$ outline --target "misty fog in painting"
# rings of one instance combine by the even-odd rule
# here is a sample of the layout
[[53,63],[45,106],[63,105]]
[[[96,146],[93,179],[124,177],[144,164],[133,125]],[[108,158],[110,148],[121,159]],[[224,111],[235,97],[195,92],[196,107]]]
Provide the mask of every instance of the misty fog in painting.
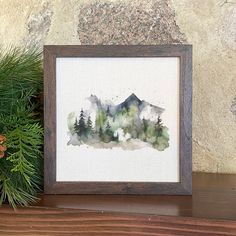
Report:
[[148,103],[147,101],[141,100],[133,93],[121,103],[117,105],[107,101],[103,102],[96,95],[92,95],[87,98],[90,103],[90,109],[85,110],[81,106],[79,115],[72,111],[68,116],[69,140],[67,145],[87,145],[96,148],[114,148],[118,147],[124,150],[133,150],[147,147],[151,147],[159,151],[163,151],[169,147],[169,138],[168,129],[165,125],[162,119],[162,113],[164,112],[164,108]]

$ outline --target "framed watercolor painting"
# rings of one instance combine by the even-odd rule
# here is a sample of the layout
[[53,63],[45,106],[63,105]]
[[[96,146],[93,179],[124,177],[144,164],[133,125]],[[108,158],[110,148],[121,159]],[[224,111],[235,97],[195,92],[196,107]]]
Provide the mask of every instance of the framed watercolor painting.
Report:
[[45,193],[52,194],[164,194],[189,195],[192,191],[192,163],[191,159],[192,131],[191,122],[192,118],[192,45],[128,46],[101,46],[44,46],[44,55],[45,133]]

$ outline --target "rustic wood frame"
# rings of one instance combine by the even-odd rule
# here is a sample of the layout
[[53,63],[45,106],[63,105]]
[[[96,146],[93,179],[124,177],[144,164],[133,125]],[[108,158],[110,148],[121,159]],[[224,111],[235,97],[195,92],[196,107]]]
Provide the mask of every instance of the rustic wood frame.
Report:
[[[149,46],[133,45],[126,46],[122,45],[113,45],[107,46],[103,45],[93,46],[58,46],[46,45],[44,48],[44,126],[45,130],[44,145],[44,192],[47,194],[158,194],[181,195],[192,195],[192,45],[153,45]],[[86,182],[82,181],[70,182],[57,182],[56,179],[56,57],[180,57],[180,63],[180,114],[179,154],[180,164],[180,182],[176,182],[172,183],[168,182]]]

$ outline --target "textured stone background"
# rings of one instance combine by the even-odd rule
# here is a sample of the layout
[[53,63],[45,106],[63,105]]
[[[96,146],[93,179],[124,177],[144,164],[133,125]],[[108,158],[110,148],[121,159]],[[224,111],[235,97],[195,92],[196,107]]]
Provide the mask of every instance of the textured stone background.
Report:
[[130,0],[123,1],[119,0],[100,0],[94,1],[88,0],[0,0],[0,41],[3,46],[14,45],[30,47],[36,45],[40,47],[44,44],[152,44],[185,43],[193,44],[193,171],[236,173],[236,48],[236,1],[214,0]]

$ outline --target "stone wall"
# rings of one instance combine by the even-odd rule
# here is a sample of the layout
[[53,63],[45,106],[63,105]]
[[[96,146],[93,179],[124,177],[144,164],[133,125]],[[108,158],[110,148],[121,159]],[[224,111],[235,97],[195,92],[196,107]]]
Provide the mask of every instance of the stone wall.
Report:
[[193,44],[193,171],[232,173],[236,173],[236,99],[234,100],[236,93],[236,1],[218,0],[130,0],[123,1],[119,0],[86,0],[0,0],[0,41],[3,46],[13,45],[30,47],[35,45],[40,47],[44,44],[164,44],[173,43],[177,44],[186,43]]

